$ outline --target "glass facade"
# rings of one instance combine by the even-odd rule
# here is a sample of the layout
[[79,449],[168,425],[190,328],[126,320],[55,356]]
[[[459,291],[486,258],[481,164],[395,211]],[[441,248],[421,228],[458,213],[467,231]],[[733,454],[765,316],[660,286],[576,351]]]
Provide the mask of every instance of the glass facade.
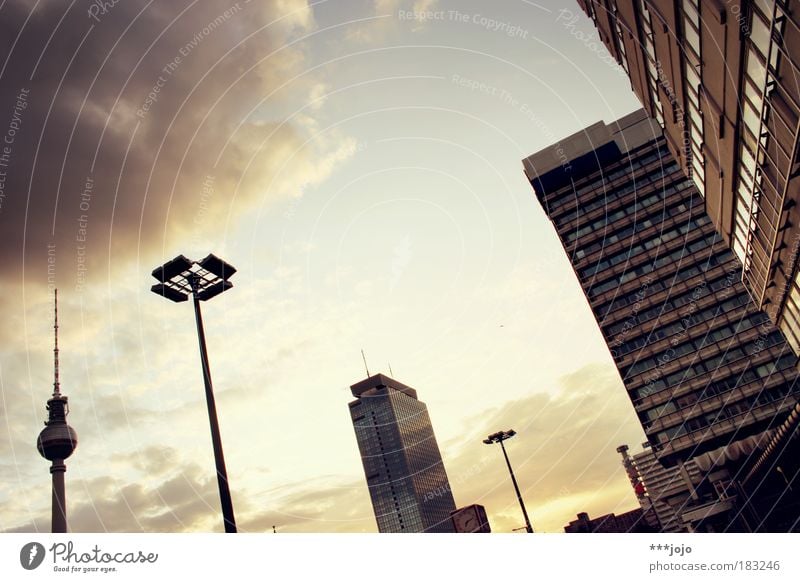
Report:
[[[750,34],[745,46],[745,57],[743,69],[743,95],[740,127],[739,154],[740,165],[736,195],[736,214],[734,230],[734,250],[744,265],[745,276],[757,289],[766,286],[771,245],[775,238],[781,210],[775,208],[776,199],[781,195],[784,184],[780,173],[776,173],[776,163],[785,160],[772,159],[776,152],[772,146],[768,121],[770,117],[770,95],[775,84],[770,82],[770,76],[776,76],[780,52],[772,39],[772,33],[779,38],[782,31],[782,19],[775,20],[775,6],[753,6],[750,12],[749,28]],[[759,219],[763,211],[767,213],[767,220]]]
[[755,301],[783,331],[794,352],[800,356],[800,320],[798,311],[800,266],[800,86],[796,81],[800,72],[800,4],[799,0],[708,3],[697,0],[578,0],[610,52],[623,67],[640,102],[663,129],[672,154],[707,203],[716,228],[742,264],[741,279]]
[[414,390],[385,376],[379,374],[352,386],[351,390],[357,399],[349,404],[351,415],[379,532],[388,533],[454,532],[449,513],[456,507],[428,413],[426,405],[418,400]]
[[[545,151],[525,159],[525,167],[538,198],[555,227],[596,318],[654,453],[665,463],[674,464],[773,426],[798,398],[794,355],[780,332],[756,306],[741,281],[741,264],[716,232],[696,189],[669,155],[664,138],[653,136],[653,125],[643,111],[607,126],[607,140],[614,148],[603,147],[596,132],[592,135],[595,163],[586,165],[572,159],[567,167],[547,167]],[[589,139],[580,133],[560,142],[576,151],[586,151],[577,141]],[[641,138],[628,152],[620,151],[619,144],[633,143],[650,132],[650,139]]]

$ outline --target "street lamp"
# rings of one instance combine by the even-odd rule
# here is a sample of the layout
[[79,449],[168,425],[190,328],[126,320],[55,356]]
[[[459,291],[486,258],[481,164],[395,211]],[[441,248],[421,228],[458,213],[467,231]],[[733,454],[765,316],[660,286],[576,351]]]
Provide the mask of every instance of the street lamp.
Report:
[[511,429],[506,431],[500,431],[492,434],[483,440],[484,444],[491,445],[496,443],[500,444],[505,458],[516,493],[526,524],[525,528],[527,533],[534,533],[526,509],[511,465],[503,443],[506,440],[516,435],[515,431]]
[[237,270],[211,253],[199,262],[191,260],[182,255],[153,270],[152,275],[160,282],[151,287],[151,291],[176,303],[186,301],[191,294],[193,300],[207,404],[224,525],[226,533],[237,533],[224,458],[214,397],[202,318],[199,302],[208,300],[234,286],[228,280]]

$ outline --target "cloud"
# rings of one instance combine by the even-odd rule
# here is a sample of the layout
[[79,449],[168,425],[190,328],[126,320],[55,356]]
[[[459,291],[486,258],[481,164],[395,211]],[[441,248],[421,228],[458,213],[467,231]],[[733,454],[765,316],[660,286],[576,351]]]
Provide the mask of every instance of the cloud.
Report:
[[[222,529],[217,482],[212,471],[205,470],[192,462],[179,463],[179,457],[173,448],[150,446],[133,459],[133,465],[142,472],[140,479],[132,482],[106,477],[71,482],[69,489],[70,509],[68,515],[71,532],[169,532],[218,531]],[[334,479],[322,478],[306,483],[281,487],[259,494],[236,487],[232,489],[238,529],[244,533],[269,532],[274,524],[282,532],[297,532],[376,531],[366,488],[359,482],[342,482]],[[49,531],[49,506],[39,508],[35,516],[19,525],[0,524],[8,532]],[[18,514],[10,500],[0,504],[3,515]]]
[[[87,478],[81,476],[80,468],[68,469],[67,480],[69,507],[68,520],[72,532],[140,532],[218,531],[223,528],[220,520],[218,486],[213,470],[186,459],[177,449],[168,446],[148,445],[130,455],[122,451],[108,462],[103,476]],[[10,532],[33,531],[49,531],[50,499],[48,494],[23,511],[19,498],[8,497],[0,501],[0,513],[6,517],[0,527]],[[240,510],[247,512],[249,505],[246,499],[236,497]],[[36,481],[41,482],[43,492],[45,480],[44,476]]]
[[[102,477],[83,482],[73,483],[69,491],[71,504],[68,517],[70,530],[76,532],[169,532],[192,531],[205,528],[211,531],[222,530],[218,507],[218,493],[216,479],[209,479],[208,472],[191,463],[178,468],[168,478],[153,485],[151,479],[143,482],[123,483],[110,477]],[[8,532],[49,531],[49,507],[47,511],[25,524],[7,529]]]
[[[44,485],[47,468],[33,446],[46,414],[44,403],[52,388],[52,297],[44,293],[48,283],[60,286],[62,381],[74,407],[70,417],[81,442],[69,474],[71,502],[79,503],[70,522],[76,531],[204,529],[192,516],[193,506],[169,503],[171,513],[147,514],[150,501],[182,487],[180,479],[160,493],[166,473],[184,466],[184,478],[201,501],[209,485],[169,449],[147,446],[167,432],[183,445],[206,413],[201,378],[192,352],[176,346],[195,339],[179,313],[141,301],[147,271],[179,249],[188,254],[220,248],[239,217],[276,200],[301,196],[307,188],[322,181],[354,151],[354,141],[305,114],[322,103],[328,86],[320,71],[307,71],[307,44],[300,39],[317,28],[308,1],[200,3],[181,0],[147,5],[122,1],[91,17],[84,2],[67,5],[8,0],[0,8],[0,46],[8,59],[0,64],[0,245],[3,250],[0,343],[0,419],[7,437],[0,440],[0,459],[13,465],[13,478],[0,486],[0,504],[7,508],[0,526],[5,529],[28,519],[28,530],[40,527],[28,517],[44,510],[42,521],[49,529],[49,494],[45,487],[28,488],[31,482]],[[113,462],[111,455],[141,447],[111,485],[96,476]],[[274,366],[304,346],[302,339],[277,347],[266,363]],[[222,372],[217,405],[241,399],[243,388],[225,385]],[[236,370],[255,377],[259,363],[238,358]],[[78,481],[86,492],[83,498],[72,494]],[[165,350],[165,337],[175,339]]]
[[[68,9],[56,3],[39,3],[30,19],[28,2],[4,2],[0,33],[8,60],[0,75],[0,139],[10,138],[3,164],[0,246],[12,250],[0,266],[1,275],[19,277],[24,268],[26,285],[47,281],[47,245],[54,245],[56,282],[81,287],[86,277],[101,277],[111,263],[154,252],[179,240],[223,239],[231,221],[254,205],[289,196],[299,196],[308,185],[317,183],[353,151],[353,142],[333,131],[326,132],[292,114],[310,98],[319,99],[323,82],[307,73],[303,44],[292,42],[315,29],[313,13],[305,0],[223,5],[183,1],[147,6],[122,1],[91,19],[80,2]],[[265,104],[285,114],[275,118],[262,112]]]
[[[423,15],[437,9],[438,0],[372,0],[372,19],[351,24],[348,28],[345,37],[347,41],[363,44],[367,44],[385,40],[398,32],[400,25],[409,25],[414,32],[423,29],[427,23],[427,19]],[[413,19],[412,15],[422,15]]]
[[261,504],[267,511],[251,513],[241,521],[241,531],[252,532],[271,532],[273,524],[280,533],[325,532],[377,532],[376,526],[366,485],[363,481],[344,482],[322,478],[306,484],[279,488],[263,495]]

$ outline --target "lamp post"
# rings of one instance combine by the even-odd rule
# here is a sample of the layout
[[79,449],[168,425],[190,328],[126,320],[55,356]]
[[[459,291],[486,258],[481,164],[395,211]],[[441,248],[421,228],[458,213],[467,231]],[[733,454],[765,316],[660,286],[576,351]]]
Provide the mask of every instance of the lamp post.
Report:
[[191,260],[182,255],[153,270],[152,275],[160,282],[152,286],[151,291],[176,303],[187,301],[190,294],[193,300],[207,404],[225,532],[236,533],[236,526],[221,441],[200,306],[200,301],[206,301],[234,286],[228,280],[237,270],[211,253],[199,262]]
[[491,445],[497,443],[501,444],[501,448],[510,473],[511,479],[515,489],[516,493],[525,521],[525,528],[527,533],[534,533],[518,485],[511,465],[503,443],[506,440],[516,435],[515,431],[510,429],[506,431],[501,431],[492,434],[483,440],[484,444]]

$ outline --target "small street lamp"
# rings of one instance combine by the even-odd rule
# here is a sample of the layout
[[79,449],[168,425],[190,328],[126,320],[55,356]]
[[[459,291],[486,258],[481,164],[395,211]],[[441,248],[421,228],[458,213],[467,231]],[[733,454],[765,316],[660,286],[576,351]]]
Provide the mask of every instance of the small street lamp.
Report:
[[496,443],[500,444],[505,458],[516,493],[525,521],[525,528],[527,533],[534,533],[518,485],[511,465],[503,443],[506,440],[516,435],[515,431],[510,429],[506,431],[500,431],[492,434],[483,440],[484,444],[491,445]]

